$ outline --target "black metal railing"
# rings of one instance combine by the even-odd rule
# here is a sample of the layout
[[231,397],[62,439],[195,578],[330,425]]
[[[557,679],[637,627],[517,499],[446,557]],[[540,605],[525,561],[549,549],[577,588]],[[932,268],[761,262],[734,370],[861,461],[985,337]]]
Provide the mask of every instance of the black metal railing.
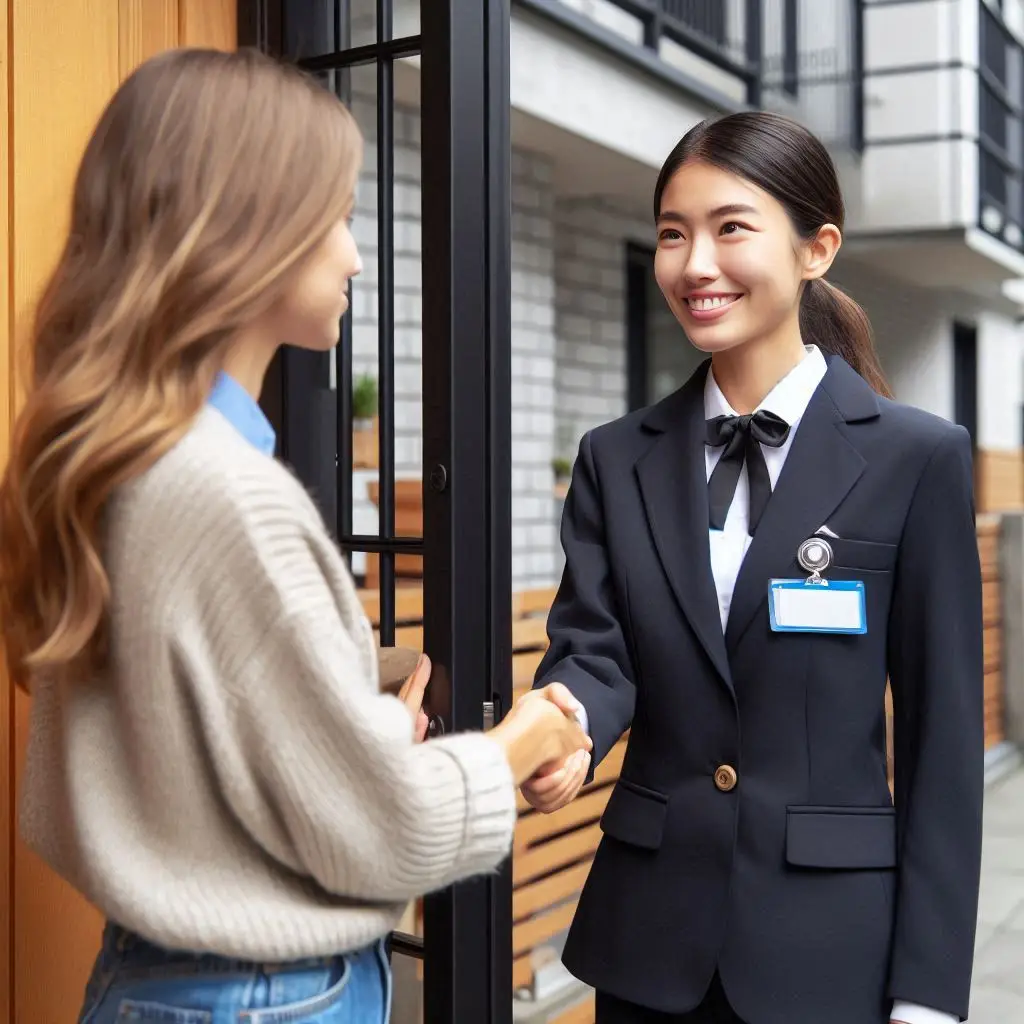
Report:
[[633,17],[641,24],[643,47],[656,55],[660,54],[662,40],[667,40],[680,46],[740,81],[745,86],[747,103],[759,107],[761,99],[762,17],[763,0],[742,0],[740,24],[730,24],[726,3],[722,0],[609,0],[612,4]]
[[[631,49],[649,70],[660,70],[670,79],[680,66],[671,52],[673,45],[700,59],[685,66],[691,84],[700,83],[738,103],[778,110],[800,120],[833,147],[861,150],[863,139],[863,0],[740,0],[600,0],[599,5],[570,5],[559,0],[516,0],[536,12],[556,16],[600,40],[616,39],[613,49],[628,56]],[[700,72],[700,60],[714,70],[709,76]]]
[[[368,139],[366,176],[374,181],[359,213],[376,213],[375,282],[350,290],[350,313],[342,320],[342,343],[330,354],[287,349],[276,361],[265,391],[265,404],[279,429],[282,456],[314,495],[343,552],[377,556],[379,567],[379,633],[382,647],[395,643],[397,558],[421,556],[423,645],[434,663],[427,706],[434,732],[466,732],[500,719],[512,703],[510,254],[511,250],[509,56],[508,0],[430,0],[419,5],[383,0],[239,0],[240,40],[295,61],[349,103],[369,100],[368,80],[375,80],[374,108],[362,125]],[[433,1024],[472,1021],[512,1022],[512,928],[511,867],[508,860],[499,873],[425,896],[422,937],[394,932],[389,939],[390,952],[424,960],[422,1015]],[[353,521],[353,297],[372,301],[379,396],[379,534],[360,533]],[[422,532],[420,537],[400,536],[396,524],[396,326],[407,327],[421,327]],[[404,223],[403,185],[402,135],[409,123],[409,104],[395,97],[403,70],[395,62],[419,54],[420,137],[417,182],[422,255],[416,284],[401,283],[396,261],[406,243],[396,244],[395,227]],[[413,287],[423,303],[413,315],[396,311],[395,295]],[[417,31],[402,17],[417,9]]]
[[1024,250],[1024,47],[1006,26],[1000,13],[980,0],[978,144],[979,148],[979,226],[988,233],[1019,250]]
[[864,125],[864,5],[863,0],[836,0],[827,4],[817,0],[763,0],[764,9],[765,39],[762,67],[762,105],[792,117],[804,124],[833,149],[860,151],[863,147]]
[[[379,629],[381,646],[394,646],[396,625],[396,558],[404,554],[424,555],[424,538],[399,537],[396,532],[395,426],[394,201],[395,102],[394,83],[396,60],[422,53],[421,36],[394,37],[393,0],[376,0],[373,41],[353,44],[349,3],[310,3],[305,0],[278,0],[242,6],[242,41],[288,57],[319,78],[347,104],[352,105],[352,68],[376,69],[376,181],[379,432],[378,437],[379,535],[362,535],[353,530],[353,372],[352,315],[341,320],[342,342],[331,354],[286,350],[274,372],[282,455],[313,493],[344,554],[350,559],[353,553],[373,554],[379,561]],[[397,932],[388,937],[391,952],[423,959],[424,938]],[[330,386],[332,358],[336,387]]]

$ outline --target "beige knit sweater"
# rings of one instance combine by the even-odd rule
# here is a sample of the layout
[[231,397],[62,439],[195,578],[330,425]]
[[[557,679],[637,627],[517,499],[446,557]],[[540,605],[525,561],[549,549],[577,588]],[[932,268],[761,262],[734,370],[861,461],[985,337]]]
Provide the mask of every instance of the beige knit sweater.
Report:
[[501,748],[480,733],[413,744],[411,715],[396,698],[378,693],[375,643],[351,579],[309,496],[287,470],[249,445],[218,412],[207,408],[185,438],[156,465],[117,494],[109,507],[105,556],[113,593],[110,669],[101,677],[60,686],[42,678],[35,682],[20,826],[27,843],[110,918],[164,946],[261,960],[283,960],[358,949],[390,931],[410,898],[497,866],[509,851],[515,820],[514,784]]

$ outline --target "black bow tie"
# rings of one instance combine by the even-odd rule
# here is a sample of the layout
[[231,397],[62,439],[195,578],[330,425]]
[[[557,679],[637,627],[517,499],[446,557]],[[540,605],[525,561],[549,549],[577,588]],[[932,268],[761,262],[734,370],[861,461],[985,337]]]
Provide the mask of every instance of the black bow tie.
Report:
[[742,468],[746,461],[748,473],[750,498],[748,533],[753,536],[772,492],[770,477],[760,445],[778,448],[784,444],[790,432],[790,425],[773,413],[762,410],[751,415],[737,416],[720,416],[707,421],[707,446],[726,447],[708,482],[709,494],[710,526],[718,531],[724,529],[728,512],[733,499]]

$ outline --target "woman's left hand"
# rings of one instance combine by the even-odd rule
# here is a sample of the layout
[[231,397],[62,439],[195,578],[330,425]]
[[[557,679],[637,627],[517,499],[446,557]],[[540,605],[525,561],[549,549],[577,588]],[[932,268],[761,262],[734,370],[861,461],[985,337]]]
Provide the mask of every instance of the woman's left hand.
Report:
[[429,719],[422,706],[426,688],[429,682],[432,667],[430,660],[425,654],[421,654],[413,673],[407,678],[400,690],[398,695],[409,711],[414,723],[414,740],[418,743],[423,741],[426,735],[429,723]]

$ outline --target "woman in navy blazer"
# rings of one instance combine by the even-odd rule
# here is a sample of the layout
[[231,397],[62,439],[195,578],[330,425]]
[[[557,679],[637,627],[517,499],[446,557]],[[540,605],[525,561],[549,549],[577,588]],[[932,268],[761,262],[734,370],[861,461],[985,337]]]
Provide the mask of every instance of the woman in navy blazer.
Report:
[[[981,585],[973,509],[971,444],[964,429],[889,399],[863,311],[824,278],[841,245],[844,210],[835,168],[821,143],[795,122],[762,112],[745,112],[694,127],[669,156],[655,189],[656,280],[691,342],[711,357],[682,389],[656,405],[591,431],[582,440],[561,528],[567,566],[549,620],[550,645],[535,686],[577,712],[593,736],[595,764],[631,729],[624,765],[601,822],[603,834],[563,955],[569,970],[596,988],[598,1024],[741,1021],[750,1024],[937,1024],[967,1017],[980,865],[983,758]],[[549,812],[571,800],[592,771],[587,754],[547,767],[523,788],[533,806]],[[769,580],[795,580],[802,593],[816,566],[836,598],[853,594],[855,603],[785,610],[769,593]],[[895,800],[886,783],[884,692],[891,679],[895,716]]]

